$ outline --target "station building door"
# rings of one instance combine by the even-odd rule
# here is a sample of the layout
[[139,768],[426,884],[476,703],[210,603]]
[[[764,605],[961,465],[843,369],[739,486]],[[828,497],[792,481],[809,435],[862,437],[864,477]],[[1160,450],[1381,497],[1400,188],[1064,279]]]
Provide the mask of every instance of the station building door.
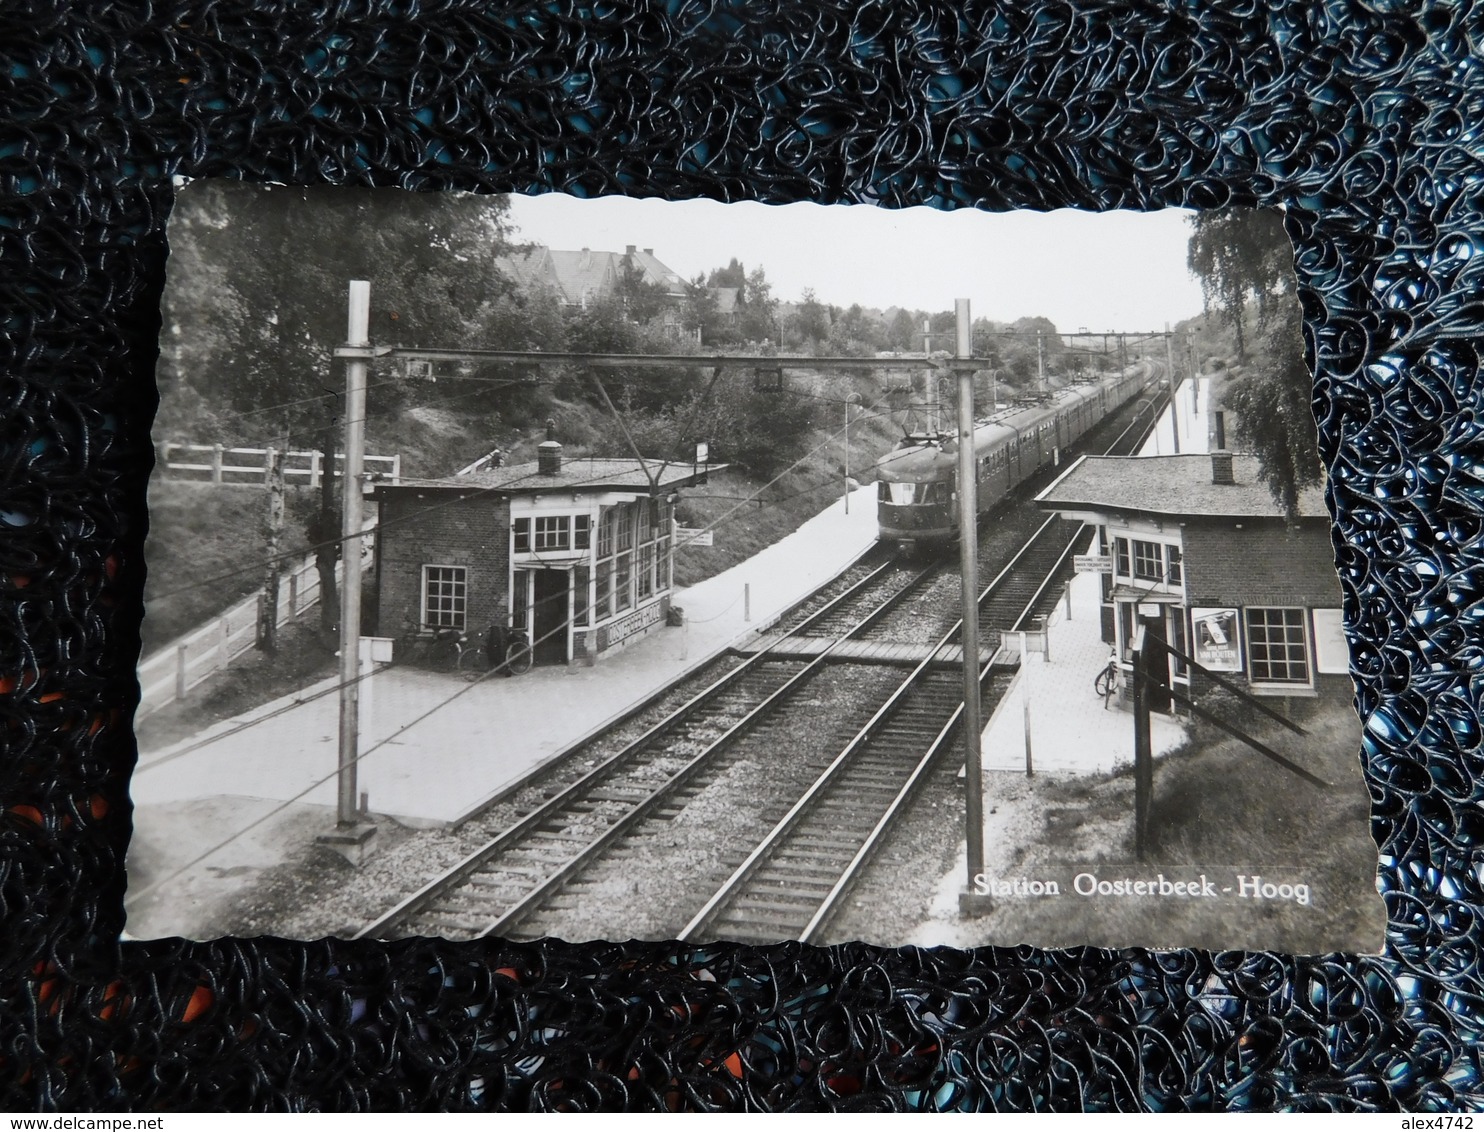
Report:
[[513,627],[526,630],[533,645],[533,658],[536,664],[561,664],[569,660],[570,594],[571,572],[559,569],[518,569],[514,572],[511,608]]
[[533,571],[533,655],[536,663],[565,663],[568,658],[568,627],[570,620],[569,602],[570,576],[568,571],[544,569]]
[[[1136,628],[1141,628],[1182,652],[1189,653],[1185,619],[1186,612],[1183,606],[1167,602],[1158,603],[1123,600],[1116,603],[1119,634],[1118,651],[1125,662],[1132,661],[1131,648]],[[1181,688],[1189,685],[1189,675],[1183,663],[1172,656],[1169,660],[1168,678],[1172,687]],[[1165,689],[1155,689],[1150,709],[1164,713],[1171,713],[1174,705]]]

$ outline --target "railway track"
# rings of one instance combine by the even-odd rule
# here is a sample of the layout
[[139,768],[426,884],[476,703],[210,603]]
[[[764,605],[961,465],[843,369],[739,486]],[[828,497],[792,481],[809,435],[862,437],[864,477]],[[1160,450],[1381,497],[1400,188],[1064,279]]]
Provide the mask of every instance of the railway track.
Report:
[[[960,673],[932,670],[926,661],[913,670],[881,708],[713,894],[679,934],[681,940],[723,939],[760,944],[790,939],[820,943],[828,925],[893,822],[903,814],[936,766],[955,750],[964,707]],[[1089,537],[1086,525],[1050,516],[981,592],[977,601],[984,635],[1026,629],[1056,601],[1058,583],[1066,578],[1069,556]],[[982,666],[979,679],[985,709],[991,714],[1008,684],[1008,673],[995,673],[993,663]],[[1108,454],[1127,454],[1147,435],[1136,418],[1109,444]],[[961,620],[940,640],[940,647],[959,634]],[[1159,418],[1157,403],[1149,427]]]
[[905,572],[890,560],[872,568],[859,580],[629,743],[570,782],[554,781],[525,813],[470,854],[357,933],[356,938],[395,938],[418,934],[458,939],[506,933],[605,849],[679,793],[730,748],[752,733],[765,746],[779,742],[767,726],[770,718],[830,660],[828,651],[809,661],[773,658],[770,647],[809,631],[816,622],[850,610],[851,625],[836,640],[842,643],[881,621],[935,566]]
[[[613,754],[584,770],[572,765],[541,772],[550,778],[507,825],[472,853],[356,934],[358,939],[432,935],[455,939],[494,935],[528,938],[561,933],[561,893],[604,857],[620,857],[623,840],[670,818],[749,750],[774,755],[787,741],[789,703],[828,662],[833,645],[812,660],[786,660],[770,655],[773,647],[795,636],[847,641],[876,634],[891,611],[940,575],[941,563],[915,569],[870,553],[780,619],[783,628],[756,653]],[[816,938],[888,827],[952,744],[962,709],[960,674],[936,669],[925,660],[880,705],[687,926],[685,938],[723,936],[736,939]],[[1020,628],[1056,602],[1055,578],[1083,535],[1078,525],[1048,518],[984,591],[979,602],[987,630]],[[995,703],[1006,682],[985,665],[980,684]],[[1116,452],[1136,430],[1137,419],[1109,447]],[[959,630],[956,624],[938,643],[947,644]]]

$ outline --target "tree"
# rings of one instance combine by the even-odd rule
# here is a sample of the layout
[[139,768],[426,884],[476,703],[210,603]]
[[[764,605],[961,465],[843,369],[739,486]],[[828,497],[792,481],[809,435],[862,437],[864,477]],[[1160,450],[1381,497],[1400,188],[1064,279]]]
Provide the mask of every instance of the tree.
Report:
[[717,268],[712,270],[706,280],[707,285],[711,287],[719,287],[736,288],[741,292],[747,285],[747,275],[743,264],[733,256],[726,268]]
[[801,301],[793,315],[789,329],[798,336],[801,344],[805,346],[815,346],[828,339],[830,331],[830,319],[828,309],[817,300],[813,289],[806,288],[803,292]]
[[681,311],[681,324],[687,330],[698,333],[700,343],[708,345],[715,345],[721,330],[721,319],[718,296],[706,283],[704,276],[698,274],[695,279],[686,284],[686,292]]
[[899,309],[892,318],[888,328],[888,339],[892,349],[904,352],[917,352],[922,350],[921,319],[908,310]]
[[741,298],[739,314],[739,333],[744,340],[761,341],[770,340],[776,343],[780,337],[776,323],[778,301],[773,296],[763,268],[759,267],[747,274]]
[[1267,322],[1271,305],[1292,288],[1293,276],[1292,248],[1283,229],[1281,212],[1274,209],[1259,210],[1227,208],[1196,214],[1192,220],[1192,234],[1188,244],[1187,259],[1189,270],[1200,279],[1208,309],[1215,306],[1234,328],[1238,358],[1246,356],[1244,321],[1248,298],[1257,300],[1259,325]]
[[[1241,375],[1232,377],[1225,401],[1235,416],[1231,429],[1237,441],[1258,456],[1260,475],[1287,516],[1296,516],[1299,491],[1320,482],[1321,471],[1312,403],[1312,381],[1302,355],[1302,319],[1293,272],[1293,252],[1277,210],[1232,209],[1196,214],[1188,251],[1188,265],[1201,281],[1209,308],[1213,303],[1234,329],[1237,356],[1245,361]],[[1244,326],[1250,304],[1256,303],[1255,334],[1250,338]]]
[[660,316],[669,304],[669,299],[664,289],[660,284],[650,281],[640,269],[626,256],[621,262],[620,275],[615,288],[623,310],[627,317],[638,323],[647,323]]
[[[335,403],[323,395],[337,380],[330,353],[345,337],[347,284],[350,279],[370,279],[372,286],[372,340],[388,344],[457,345],[476,333],[480,306],[513,288],[494,263],[511,245],[505,197],[202,181],[188,186],[178,198],[169,233],[173,260],[163,303],[167,337],[161,376],[166,427],[194,425],[173,415],[173,404],[191,405],[191,393],[216,409],[223,440],[261,444],[269,427],[316,435]],[[390,382],[372,390],[367,409],[371,415],[397,410],[404,388]],[[282,407],[265,419],[265,406]]]

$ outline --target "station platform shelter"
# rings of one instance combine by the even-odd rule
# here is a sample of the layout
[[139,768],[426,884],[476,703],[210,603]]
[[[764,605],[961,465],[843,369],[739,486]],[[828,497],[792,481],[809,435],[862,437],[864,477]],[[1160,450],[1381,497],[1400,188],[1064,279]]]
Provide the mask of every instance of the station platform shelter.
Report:
[[533,462],[486,468],[459,476],[377,485],[371,494],[378,507],[376,559],[376,633],[405,649],[449,629],[482,640],[493,623],[524,632],[532,643],[536,664],[591,663],[666,624],[673,589],[674,513],[678,489],[697,482],[706,469],[638,458],[564,458],[561,445],[550,432]]
[[[1252,694],[1282,696],[1353,695],[1330,516],[1318,487],[1301,491],[1296,516],[1286,516],[1260,477],[1257,457],[1217,451],[1189,455],[1081,458],[1036,497],[1041,507],[1090,524],[1098,531],[1093,564],[1103,573],[1104,637],[1127,664],[1137,628],[1149,630],[1212,673],[1238,674]],[[1170,686],[1203,689],[1188,665],[1170,657]]]

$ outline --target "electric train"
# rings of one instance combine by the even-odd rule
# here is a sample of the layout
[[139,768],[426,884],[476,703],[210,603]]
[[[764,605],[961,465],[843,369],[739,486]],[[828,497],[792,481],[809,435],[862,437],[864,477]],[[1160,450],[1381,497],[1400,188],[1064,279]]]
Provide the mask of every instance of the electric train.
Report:
[[[982,515],[1042,467],[1059,461],[1060,454],[1105,417],[1145,390],[1149,377],[1146,365],[1140,364],[1094,383],[1066,388],[1039,403],[1018,406],[977,422],[974,430],[975,464],[978,471],[977,510]],[[911,436],[878,462],[878,538],[883,541],[930,544],[957,539],[957,439]]]

